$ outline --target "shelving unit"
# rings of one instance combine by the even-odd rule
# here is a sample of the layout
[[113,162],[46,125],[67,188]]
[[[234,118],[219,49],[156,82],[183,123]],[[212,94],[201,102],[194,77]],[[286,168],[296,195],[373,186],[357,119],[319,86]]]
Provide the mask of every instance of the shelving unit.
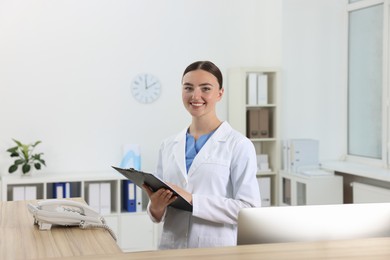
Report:
[[[270,178],[270,192],[271,198],[267,198],[267,190],[260,191],[262,196],[263,204],[269,203],[263,200],[270,200],[270,205],[274,206],[278,204],[278,173],[280,169],[281,159],[281,155],[279,133],[279,113],[280,109],[279,104],[279,86],[280,70],[277,68],[253,67],[247,68],[233,68],[228,70],[227,81],[228,86],[227,90],[228,98],[228,122],[237,130],[248,137],[254,144],[257,155],[266,154],[268,157],[269,171],[258,171],[257,178]],[[250,74],[266,75],[268,80],[266,85],[267,103],[248,105],[248,78]],[[261,111],[262,109],[268,112],[268,130],[267,137],[255,138],[250,138],[248,131],[250,121],[248,118],[249,111]]]
[[[53,183],[66,182],[71,183],[70,197],[81,197],[88,203],[89,199],[88,190],[90,184],[95,183],[110,183],[111,211],[109,214],[103,214],[104,218],[117,237],[117,242],[123,251],[128,252],[137,251],[156,250],[158,245],[158,238],[160,231],[159,225],[152,222],[145,211],[147,202],[144,198],[143,208],[143,212],[126,212],[123,208],[122,198],[123,188],[122,182],[125,178],[115,171],[107,172],[91,172],[87,173],[57,174],[37,173],[31,176],[9,175],[0,175],[1,181],[0,180],[1,201],[12,201],[13,187],[22,187],[31,186],[36,188],[36,199],[50,199],[54,198]],[[146,193],[143,197],[147,198]]]
[[334,174],[313,176],[297,173],[280,172],[280,206],[315,205],[338,204],[343,204],[343,177]]

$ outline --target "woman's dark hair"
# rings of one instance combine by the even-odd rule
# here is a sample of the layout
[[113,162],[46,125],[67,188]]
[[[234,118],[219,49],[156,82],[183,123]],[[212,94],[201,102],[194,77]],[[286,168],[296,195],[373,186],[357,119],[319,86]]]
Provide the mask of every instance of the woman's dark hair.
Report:
[[200,69],[208,72],[212,74],[216,77],[219,84],[219,88],[221,89],[223,85],[223,79],[222,74],[219,68],[213,63],[209,61],[196,61],[188,66],[185,70],[183,74],[183,76],[189,72],[192,71]]

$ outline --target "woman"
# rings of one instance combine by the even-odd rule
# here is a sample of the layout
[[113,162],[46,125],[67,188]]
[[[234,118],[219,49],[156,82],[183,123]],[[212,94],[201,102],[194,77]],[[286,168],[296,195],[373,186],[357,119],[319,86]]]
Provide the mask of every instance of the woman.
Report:
[[160,148],[158,164],[156,175],[163,180],[167,182],[181,195],[193,205],[193,212],[190,212],[168,207],[176,198],[171,191],[163,189],[153,192],[144,185],[150,200],[147,210],[152,220],[157,223],[164,220],[164,225],[159,249],[229,246],[236,245],[238,212],[241,208],[254,207],[260,206],[260,196],[256,177],[257,167],[255,150],[251,141],[235,130],[226,122],[220,121],[216,114],[216,105],[221,99],[224,93],[222,82],[222,75],[217,66],[208,61],[199,61],[191,64],[185,69],[182,79],[182,99],[185,107],[192,116],[192,121],[189,127],[173,137],[164,140]]

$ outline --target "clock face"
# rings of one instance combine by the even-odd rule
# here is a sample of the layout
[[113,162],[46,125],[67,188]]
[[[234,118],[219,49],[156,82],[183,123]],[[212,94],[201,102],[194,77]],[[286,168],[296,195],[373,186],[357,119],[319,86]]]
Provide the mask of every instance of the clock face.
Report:
[[142,103],[151,103],[155,101],[160,96],[161,90],[161,84],[158,79],[158,78],[152,75],[147,73],[143,73],[136,76],[133,81],[131,87],[132,94],[136,100]]

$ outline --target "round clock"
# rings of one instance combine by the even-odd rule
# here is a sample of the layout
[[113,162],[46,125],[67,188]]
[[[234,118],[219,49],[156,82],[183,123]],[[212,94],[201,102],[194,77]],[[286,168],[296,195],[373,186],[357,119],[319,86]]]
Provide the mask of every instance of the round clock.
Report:
[[132,94],[134,98],[138,101],[142,103],[151,103],[155,101],[160,96],[161,90],[161,84],[157,77],[151,74],[147,73],[143,73],[138,75],[133,79],[131,87]]

